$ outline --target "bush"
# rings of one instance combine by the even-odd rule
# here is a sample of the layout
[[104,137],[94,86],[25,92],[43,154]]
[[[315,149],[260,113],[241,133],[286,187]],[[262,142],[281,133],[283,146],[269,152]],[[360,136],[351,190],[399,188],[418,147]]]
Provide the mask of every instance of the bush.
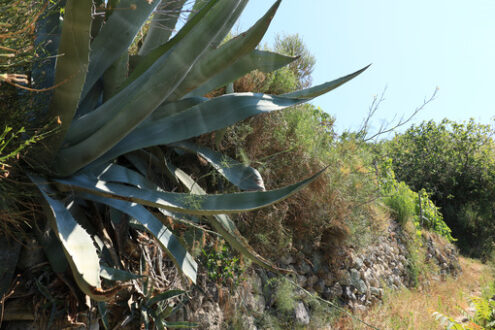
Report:
[[446,119],[438,124],[432,121],[424,122],[417,126],[413,126],[404,133],[396,135],[391,141],[383,142],[380,146],[380,154],[392,158],[392,166],[399,180],[405,182],[415,191],[425,190],[440,209],[449,226],[459,241],[459,246],[462,252],[476,256],[489,255],[495,236],[494,218],[495,214],[495,143],[493,139],[493,129],[489,126],[475,123],[472,119],[466,122],[458,123]]
[[384,202],[390,209],[394,217],[403,227],[407,222],[412,221],[416,228],[419,237],[421,234],[421,229],[424,228],[434,232],[446,238],[451,242],[457,241],[451,236],[451,230],[443,220],[443,217],[439,210],[431,200],[429,195],[423,190],[418,193],[413,191],[405,182],[398,182],[395,177],[395,174],[392,168],[392,160],[388,159],[381,164],[381,190],[384,197]]

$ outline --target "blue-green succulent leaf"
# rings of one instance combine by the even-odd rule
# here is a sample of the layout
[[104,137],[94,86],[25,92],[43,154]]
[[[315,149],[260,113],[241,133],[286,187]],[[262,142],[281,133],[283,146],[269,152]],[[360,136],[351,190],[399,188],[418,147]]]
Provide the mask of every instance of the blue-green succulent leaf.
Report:
[[221,174],[229,181],[238,187],[242,190],[258,190],[263,191],[265,189],[262,177],[257,170],[249,166],[243,164],[221,153],[206,147],[197,145],[193,143],[184,141],[170,145],[172,146],[198,154],[206,160]]
[[107,205],[129,215],[139,222],[155,237],[177,266],[183,273],[185,275],[195,283],[196,283],[197,270],[197,264],[194,259],[186,250],[182,245],[177,237],[150,212],[144,207],[138,204],[131,202],[109,198],[87,193],[81,193],[78,195],[82,198],[90,200]]
[[166,192],[141,189],[123,184],[114,183],[98,180],[93,177],[80,174],[64,179],[54,179],[54,181],[70,189],[86,192],[104,197],[116,199],[148,206],[166,209],[172,211],[196,215],[209,215],[235,213],[246,211],[259,209],[283,200],[302,189],[316,179],[322,172],[323,170],[314,175],[295,184],[281,188],[267,191],[246,192],[227,194],[204,195]]
[[181,141],[226,127],[252,116],[260,114],[279,110],[305,102],[305,99],[299,99],[249,93],[235,93],[221,96],[199,104],[174,115],[151,121],[146,121],[131,133],[96,162],[104,163],[128,152],[151,146],[169,144]]
[[75,221],[67,207],[61,202],[49,196],[54,194],[54,192],[43,178],[34,175],[30,175],[31,181],[37,186],[48,205],[49,210],[48,214],[52,221],[51,226],[62,245],[66,256],[75,279],[81,290],[95,300],[104,300],[102,293],[99,275],[100,268],[99,259],[92,239],[86,231]]
[[[87,76],[82,95],[84,98],[93,85],[114,62],[128,49],[141,27],[146,21],[161,0],[153,0],[149,2],[142,0],[120,0],[107,21],[102,27],[91,45],[90,62]],[[92,2],[88,1],[75,0],[79,2]]]
[[266,51],[254,50],[254,51],[240,59],[232,65],[214,76],[197,88],[189,93],[185,95],[185,97],[202,96],[213,90],[232,82],[250,72],[254,70],[258,70],[265,73],[273,71],[283,67],[288,64],[297,59],[297,57],[291,57]]
[[311,99],[326,93],[338,87],[351,80],[366,70],[371,65],[369,65],[353,73],[339,78],[332,81],[321,84],[316,86],[301,90],[289,93],[283,94],[281,96],[292,98],[304,98]]
[[208,47],[215,36],[238,6],[239,1],[229,0],[220,0],[204,17],[173,49],[169,54],[157,60],[146,72],[116,95],[97,109],[74,121],[71,131],[75,135],[66,137],[72,141],[79,141],[74,145],[60,150],[54,166],[59,175],[66,176],[74,173],[108,151],[148,116],[171,94],[184,78],[197,60]]

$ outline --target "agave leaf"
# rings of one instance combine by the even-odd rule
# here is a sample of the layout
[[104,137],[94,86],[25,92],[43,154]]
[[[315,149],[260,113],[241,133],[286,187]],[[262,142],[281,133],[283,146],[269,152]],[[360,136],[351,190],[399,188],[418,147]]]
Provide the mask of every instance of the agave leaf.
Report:
[[76,112],[74,119],[76,119],[94,110],[98,105],[101,100],[103,88],[103,83],[99,79],[93,86],[84,99],[80,103]]
[[[168,41],[179,18],[181,10],[186,0],[176,0],[174,1],[162,1],[155,12],[142,46],[139,50],[138,55],[146,55],[155,48],[164,44]],[[162,14],[161,11],[165,11],[172,14]]]
[[132,132],[96,162],[104,163],[126,153],[143,148],[156,145],[170,144],[181,141],[226,127],[249,117],[259,114],[279,110],[305,102],[305,99],[297,99],[250,93],[236,93],[221,96],[199,104],[177,114],[157,120],[145,122]]
[[[72,130],[76,135],[85,139],[73,146],[63,149],[59,152],[55,166],[59,175],[71,175],[103,154],[116,144],[150,114],[171,94],[184,78],[196,61],[207,48],[220,29],[238,5],[238,1],[228,0],[220,0],[204,17],[165,58],[161,58],[141,76],[115,96],[94,111],[76,120]],[[78,129],[82,125],[83,135]]]
[[141,223],[158,241],[164,250],[166,251],[177,266],[183,273],[195,283],[196,283],[197,270],[197,264],[191,256],[182,245],[177,237],[165,226],[150,212],[142,206],[134,203],[90,194],[81,193],[79,197],[107,205],[129,215]]
[[50,158],[57,150],[75,114],[80,98],[88,66],[88,59],[90,39],[91,15],[91,9],[92,5],[90,1],[68,0],[65,7],[64,22],[60,39],[60,43],[58,53],[60,55],[56,62],[55,68],[56,72],[55,77],[55,85],[58,85],[54,92],[48,116],[52,119],[58,116],[60,122],[60,133],[51,137],[49,143],[51,152],[44,155]]
[[284,94],[280,95],[284,97],[295,98],[314,98],[321,95],[326,93],[340,86],[354,78],[360,74],[368,68],[371,64],[353,73],[339,78],[332,81],[321,84],[320,85],[301,90],[289,93]]
[[[60,18],[60,10],[63,4],[59,2],[55,7],[47,8],[43,14],[36,21],[36,37],[34,41],[34,45],[35,49],[43,49],[44,59],[33,61],[31,73],[32,87],[38,89],[48,88],[54,85],[55,75],[54,69],[55,65],[56,57],[60,41],[60,33],[62,26]],[[33,104],[32,108],[37,110],[28,118],[36,123],[31,127],[40,127],[45,124],[46,116],[49,110],[50,103],[46,100],[53,96],[51,91],[47,93],[35,93],[33,96]]]
[[112,281],[129,281],[135,279],[142,278],[143,276],[141,275],[133,274],[127,271],[101,265],[100,276],[102,278]]
[[81,290],[92,298],[98,301],[106,299],[102,293],[99,275],[100,268],[99,259],[91,238],[87,233],[74,219],[69,211],[63,203],[50,197],[49,194],[54,194],[43,178],[32,175],[30,175],[31,180],[37,186],[48,205],[49,210],[48,214],[52,219],[52,228],[62,244],[68,262],[77,283]]
[[136,60],[137,64],[129,77],[122,87],[123,88],[130,84],[142,74],[150,68],[158,59],[166,54],[177,44],[197,25],[219,0],[212,0],[200,10],[201,11],[196,14],[193,19],[189,20],[173,38],[168,42],[156,48],[145,56],[139,56]]
[[182,290],[169,290],[167,291],[162,293],[155,296],[147,301],[146,304],[147,307],[150,307],[159,302],[162,301],[170,299],[184,294],[186,292]]
[[45,254],[50,264],[53,271],[57,273],[62,273],[66,271],[69,266],[65,253],[60,241],[52,229],[48,227],[42,231],[34,225],[35,234],[38,241],[42,247]]
[[[207,218],[209,222],[218,234],[219,234],[235,249],[243,255],[247,257],[257,264],[265,268],[275,272],[283,272],[285,271],[273,265],[268,261],[256,253],[249,245],[249,244],[243,241],[242,236],[229,216],[222,214],[212,216],[208,216]],[[199,195],[205,195],[206,193],[192,178],[180,169],[176,168],[171,164],[168,164],[177,177],[191,193]]]
[[108,319],[107,304],[104,302],[98,302],[97,304],[99,313],[101,318],[102,323],[105,330],[111,329],[110,328],[110,327]]
[[61,188],[66,187],[67,189],[81,191],[109,198],[113,198],[130,202],[177,212],[196,215],[209,215],[235,213],[240,212],[259,209],[283,200],[306,186],[317,178],[323,170],[310,177],[295,184],[281,188],[268,191],[256,192],[245,192],[229,194],[204,195],[177,193],[148,190],[141,189],[123,184],[111,183],[80,174],[64,179],[54,179],[54,181],[61,184]]
[[[252,51],[258,45],[265,33],[281,2],[277,1],[267,12],[264,16],[260,19],[246,32],[230,40],[220,47],[204,54],[193,67],[187,76],[167,100],[177,100],[232,64],[237,60]],[[238,7],[243,7],[247,1]]]
[[180,148],[198,154],[206,160],[221,174],[229,181],[240,188],[242,190],[265,190],[263,179],[257,170],[249,166],[247,166],[223,154],[202,146],[197,145],[189,142],[179,142],[171,145],[171,146]]
[[[128,49],[139,30],[156,7],[161,0],[144,1],[142,0],[120,0],[113,9],[112,13],[101,29],[91,45],[90,62],[87,76],[82,95],[84,98],[93,85],[112,64]],[[92,2],[76,0],[78,2]]]
[[115,95],[119,90],[121,85],[124,83],[127,78],[129,57],[128,53],[124,52],[106,71],[103,76],[103,84],[104,92],[103,103]]
[[168,328],[194,328],[199,327],[199,324],[197,323],[185,321],[177,321],[175,322],[163,321],[163,325]]
[[181,100],[172,102],[165,102],[156,109],[145,121],[153,121],[176,114],[208,100],[208,98],[200,97],[192,97],[190,98],[185,98]]
[[[109,164],[108,166],[100,170],[96,169],[91,171],[85,171],[82,173],[91,173],[90,175],[95,177],[102,181],[129,184],[141,188],[159,191],[165,191],[158,186],[147,179],[142,175],[134,171],[122,166],[114,164]],[[164,215],[183,222],[190,223],[199,223],[198,219],[189,215],[179,214],[168,210],[160,209],[160,212]]]
[[[227,22],[227,23],[222,29],[217,36],[212,42],[211,46],[212,48],[216,48],[223,42],[242,13],[246,6],[249,0],[242,0],[240,4],[236,10]],[[280,2],[280,0],[276,1]]]
[[254,70],[258,70],[264,72],[270,72],[278,69],[288,64],[297,59],[297,57],[291,57],[266,51],[255,50],[243,57],[229,67],[214,76],[194,90],[185,95],[185,97],[202,96],[213,90],[232,82],[250,72]]

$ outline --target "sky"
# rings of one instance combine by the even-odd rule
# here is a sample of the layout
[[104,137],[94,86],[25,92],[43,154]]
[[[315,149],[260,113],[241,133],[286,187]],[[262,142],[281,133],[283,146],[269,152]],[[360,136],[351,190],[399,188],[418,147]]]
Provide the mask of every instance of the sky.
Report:
[[[283,0],[262,43],[272,45],[276,34],[300,34],[307,48],[317,58],[313,74],[313,86],[353,72],[371,63],[371,67],[358,77],[328,94],[318,97],[311,102],[336,118],[336,127],[338,132],[358,129],[366,116],[374,97],[385,92],[383,101],[372,121],[371,131],[376,130],[382,123],[391,121],[395,117],[408,116],[438,89],[436,96],[413,120],[415,124],[432,119],[438,122],[444,118],[459,121],[467,120],[471,117],[484,124],[490,124],[495,114],[495,1],[491,0],[373,0]],[[267,0],[250,0],[235,28],[239,33],[249,28],[275,2]]]

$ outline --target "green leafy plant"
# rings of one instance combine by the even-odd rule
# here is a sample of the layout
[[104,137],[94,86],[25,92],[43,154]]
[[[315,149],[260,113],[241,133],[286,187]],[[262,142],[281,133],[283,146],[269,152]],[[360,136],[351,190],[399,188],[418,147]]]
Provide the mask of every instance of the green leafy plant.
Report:
[[214,249],[202,250],[202,255],[200,259],[205,267],[209,278],[213,281],[228,287],[232,289],[236,288],[242,279],[242,275],[245,269],[245,268],[241,263],[239,256],[236,256],[227,245],[222,244],[220,248]]
[[[363,72],[366,68],[344,77],[313,87],[277,96],[248,93],[235,93],[209,99],[202,95],[255,69],[272,71],[292,62],[295,58],[256,49],[280,3],[276,2],[254,26],[239,36],[221,44],[246,5],[247,0],[213,0],[206,2],[175,36],[156,36],[169,31],[152,23],[137,55],[129,56],[128,50],[137,34],[161,1],[123,0],[116,3],[96,1],[103,15],[93,15],[93,0],[69,0],[65,2],[50,2],[46,12],[38,21],[37,43],[59,44],[50,55],[57,58],[56,62],[45,60],[32,73],[33,84],[38,88],[54,87],[51,97],[38,98],[34,103],[38,117],[48,121],[56,119],[60,125],[58,132],[34,148],[34,161],[24,167],[25,173],[38,189],[52,235],[49,243],[43,241],[44,246],[56,246],[46,254],[53,267],[60,271],[70,268],[78,287],[92,299],[102,302],[110,299],[114,291],[102,288],[102,261],[117,270],[122,267],[117,260],[105,257],[112,246],[106,245],[91,210],[110,209],[110,214],[117,214],[154,236],[181,272],[192,281],[196,281],[197,263],[182,245],[181,240],[166,224],[165,218],[196,226],[204,220],[234,248],[255,262],[274,271],[281,271],[258,255],[244,242],[228,214],[258,209],[284,199],[308,185],[320,175],[321,171],[301,182],[265,192],[263,182],[257,170],[232,159],[226,167],[225,157],[216,151],[195,145],[185,140],[226,127],[254,115],[280,110],[306,102],[343,84]],[[192,177],[173,164],[173,154],[183,151],[201,156],[232,184],[245,191],[227,194],[207,194]],[[111,216],[107,223],[118,223]],[[176,22],[168,22],[171,30]]]
[[474,310],[474,315],[465,312],[466,316],[468,322],[460,322],[453,318],[437,312],[432,313],[438,321],[448,329],[460,330],[483,329],[489,330],[491,329],[495,329],[495,300],[491,297],[470,297],[470,303]]
[[420,237],[422,228],[428,229],[444,237],[451,242],[457,241],[452,237],[451,230],[443,220],[443,217],[439,209],[431,200],[429,195],[425,190],[421,190],[419,193],[415,192],[404,182],[398,182],[392,167],[392,160],[388,159],[381,164],[381,188],[385,203],[391,210],[395,218],[400,224],[404,225],[409,221],[413,222]]
[[430,199],[439,207],[448,225],[452,230],[455,237],[459,240],[457,244],[462,252],[478,257],[488,257],[491,253],[494,234],[493,219],[495,183],[493,179],[495,174],[493,127],[477,123],[472,119],[460,123],[445,119],[440,122],[429,121],[413,126],[403,133],[395,136],[392,140],[381,143],[381,153],[387,157],[393,158],[392,166],[399,181],[405,181],[415,192],[423,189],[428,192]]

